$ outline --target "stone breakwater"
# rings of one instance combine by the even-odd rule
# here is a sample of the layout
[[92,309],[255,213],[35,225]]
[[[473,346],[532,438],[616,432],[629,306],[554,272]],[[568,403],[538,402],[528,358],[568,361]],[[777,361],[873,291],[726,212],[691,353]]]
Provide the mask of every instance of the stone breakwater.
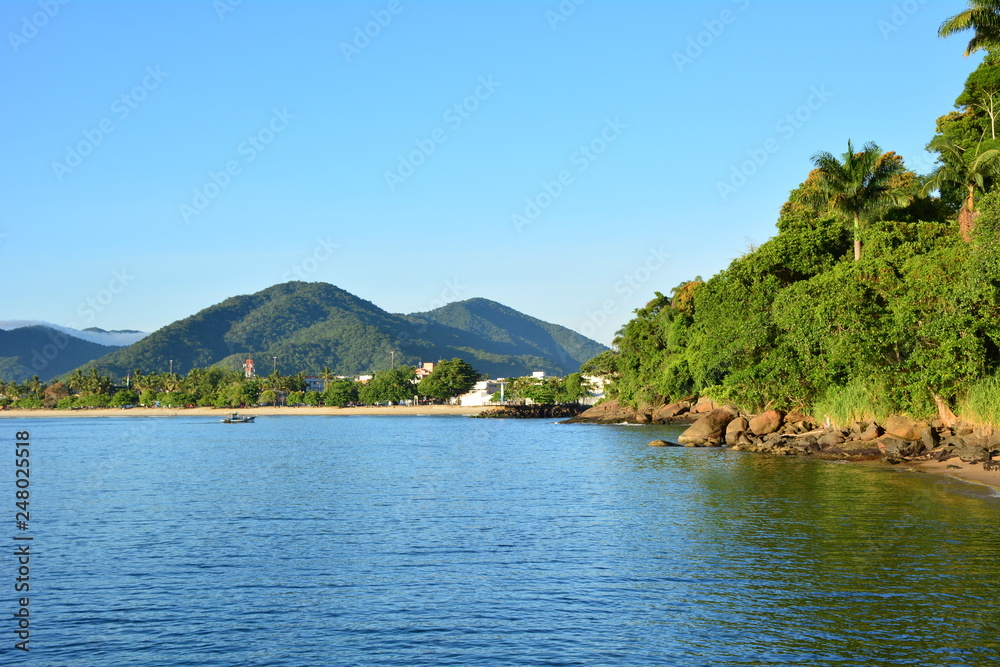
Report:
[[[665,405],[630,408],[611,401],[587,410],[568,423],[637,423],[641,424],[688,423],[692,424],[678,438],[678,445],[690,447],[711,447],[728,446],[735,450],[791,456],[809,456],[837,460],[884,460],[891,463],[910,461],[945,461],[955,457],[966,463],[983,463],[988,469],[995,465],[991,456],[1000,453],[1000,432],[987,427],[968,425],[943,419],[921,421],[899,416],[890,417],[882,422],[856,422],[843,429],[817,422],[813,417],[796,412],[772,410],[756,415],[746,414],[734,405],[720,405],[707,398],[691,399]],[[654,440],[652,445],[661,446],[672,444]]]

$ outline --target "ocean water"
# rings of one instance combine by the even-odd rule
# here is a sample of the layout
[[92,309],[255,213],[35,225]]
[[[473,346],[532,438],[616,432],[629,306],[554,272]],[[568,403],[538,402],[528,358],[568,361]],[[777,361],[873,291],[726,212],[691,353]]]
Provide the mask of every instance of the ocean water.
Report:
[[[677,436],[673,427],[560,425],[546,421],[480,420],[457,417],[262,417],[251,425],[224,425],[210,418],[0,420],[0,435],[13,445],[15,431],[31,432],[31,520],[28,532],[15,530],[13,500],[1,539],[31,535],[30,653],[14,650],[14,556],[0,556],[0,663],[51,665],[970,665],[1000,665],[1000,500],[991,489],[889,468],[778,458],[714,449],[649,448],[649,440]],[[0,484],[0,498],[14,496],[11,456]]]

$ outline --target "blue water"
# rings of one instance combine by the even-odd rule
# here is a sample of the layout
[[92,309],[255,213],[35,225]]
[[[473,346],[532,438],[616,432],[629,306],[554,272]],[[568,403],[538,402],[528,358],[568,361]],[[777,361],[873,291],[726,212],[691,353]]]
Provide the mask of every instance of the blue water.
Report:
[[[31,654],[13,650],[12,622],[0,628],[2,663],[52,665],[993,665],[999,664],[1000,500],[987,488],[890,469],[701,449],[649,448],[649,439],[677,435],[671,427],[610,427],[447,417],[289,417],[262,417],[253,425],[223,425],[210,418],[0,420],[0,437],[12,442],[15,430],[30,430],[32,437]],[[0,557],[0,614],[14,610],[12,557]]]

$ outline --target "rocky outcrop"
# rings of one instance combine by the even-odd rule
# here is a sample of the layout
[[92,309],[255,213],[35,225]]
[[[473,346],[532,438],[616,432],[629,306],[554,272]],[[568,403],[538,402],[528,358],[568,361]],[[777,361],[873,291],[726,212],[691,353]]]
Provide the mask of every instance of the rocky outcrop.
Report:
[[[618,423],[688,423],[692,425],[677,438],[681,445],[691,447],[728,445],[735,450],[785,455],[810,456],[829,459],[904,461],[957,458],[970,463],[991,461],[992,457],[1000,455],[1000,429],[964,425],[944,410],[931,422],[915,420],[902,416],[891,417],[882,422],[860,421],[843,428],[820,426],[812,416],[793,411],[786,414],[779,410],[772,410],[756,415],[746,415],[733,405],[721,406],[710,399],[690,397],[673,403],[635,408],[621,405],[615,399],[593,407],[564,423],[584,422],[609,424]],[[679,446],[662,440],[653,440],[649,446]]]
[[725,408],[718,408],[702,416],[678,437],[678,442],[683,445],[694,446],[719,446],[725,442],[725,435],[727,426],[737,416],[733,410]]
[[610,400],[589,408],[564,423],[594,423],[609,424],[626,422],[627,423],[637,423],[637,416],[641,413],[635,408],[620,405],[618,400]]
[[754,435],[761,436],[768,435],[777,431],[781,428],[784,423],[785,414],[779,410],[770,410],[756,416],[749,420],[749,429]]

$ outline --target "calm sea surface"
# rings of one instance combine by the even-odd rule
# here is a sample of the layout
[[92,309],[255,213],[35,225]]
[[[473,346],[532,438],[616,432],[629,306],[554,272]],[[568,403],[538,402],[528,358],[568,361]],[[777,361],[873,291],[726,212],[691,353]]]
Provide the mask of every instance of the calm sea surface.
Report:
[[[0,420],[0,436],[12,445],[18,429],[31,432],[31,654],[13,650],[14,549],[0,550],[0,663],[51,665],[971,665],[1000,665],[1000,501],[990,489],[898,470],[701,449],[649,448],[649,439],[676,436],[677,428],[577,425],[448,417],[289,417],[262,417],[253,425],[224,425],[210,418]],[[0,538],[13,545],[15,503],[9,499]],[[8,452],[0,493],[13,496],[13,451]]]

